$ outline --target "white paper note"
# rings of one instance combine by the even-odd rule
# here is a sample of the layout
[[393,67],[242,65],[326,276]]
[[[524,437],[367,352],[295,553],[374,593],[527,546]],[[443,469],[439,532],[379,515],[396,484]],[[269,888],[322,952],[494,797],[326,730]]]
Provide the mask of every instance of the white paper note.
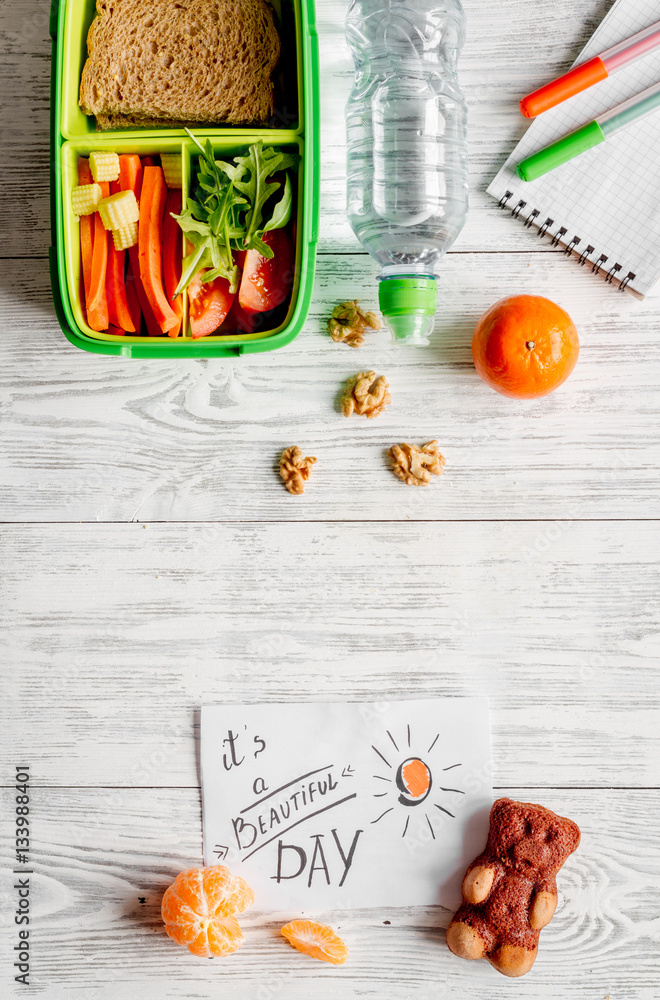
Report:
[[467,865],[485,846],[491,800],[488,700],[472,698],[369,703],[309,703],[207,706],[202,709],[201,752],[205,864],[226,864],[247,880],[255,892],[255,909],[309,911],[439,904],[453,909],[460,901],[460,884]]

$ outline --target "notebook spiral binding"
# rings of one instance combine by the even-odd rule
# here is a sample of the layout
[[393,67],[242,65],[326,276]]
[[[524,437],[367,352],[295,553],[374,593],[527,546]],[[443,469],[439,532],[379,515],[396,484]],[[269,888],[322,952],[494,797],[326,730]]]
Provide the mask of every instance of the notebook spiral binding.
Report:
[[527,202],[521,199],[512,209],[510,202],[514,192],[507,190],[499,201],[499,208],[510,210],[512,217],[521,220],[527,229],[537,225],[539,237],[550,237],[552,247],[563,246],[563,253],[568,256],[575,255],[581,267],[590,262],[592,274],[601,274],[606,282],[611,285],[618,283],[618,291],[625,291],[637,275],[630,271],[623,277],[619,276],[624,267],[618,262],[607,268],[608,256],[603,254],[594,259],[595,247],[589,244],[582,250],[577,249],[583,242],[580,236],[574,235],[571,240],[566,240],[567,229],[561,226],[552,234],[550,230],[555,226],[555,220],[547,217],[543,224],[539,222],[541,214],[539,210],[533,209],[526,215]]

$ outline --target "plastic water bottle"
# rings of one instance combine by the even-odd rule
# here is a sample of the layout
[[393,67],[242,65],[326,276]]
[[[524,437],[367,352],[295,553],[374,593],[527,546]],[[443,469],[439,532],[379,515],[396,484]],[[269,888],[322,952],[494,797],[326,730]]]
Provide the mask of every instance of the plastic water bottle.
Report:
[[465,16],[460,0],[352,0],[346,22],[347,39],[355,64],[355,82],[346,108],[347,126],[348,216],[359,242],[383,266],[379,286],[379,306],[395,340],[427,344],[437,305],[437,268],[445,252],[451,247],[465,223],[468,201],[466,132],[468,111],[456,76],[456,62],[465,38]]

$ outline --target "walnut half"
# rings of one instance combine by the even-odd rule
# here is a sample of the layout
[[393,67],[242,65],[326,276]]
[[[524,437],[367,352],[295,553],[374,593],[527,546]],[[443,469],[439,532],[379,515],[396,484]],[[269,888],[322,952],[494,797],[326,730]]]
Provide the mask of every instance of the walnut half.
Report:
[[405,443],[391,447],[389,453],[392,469],[395,475],[408,485],[425,486],[429,484],[431,475],[439,476],[444,472],[445,460],[440,452],[437,439],[427,443],[421,448]]
[[308,478],[313,464],[317,461],[316,457],[304,457],[300,447],[293,446],[284,450],[280,459],[279,467],[280,475],[286,488],[291,494],[299,495],[304,492],[305,482]]
[[348,417],[353,413],[364,415],[368,418],[373,418],[380,414],[391,401],[389,390],[389,385],[385,376],[377,376],[373,370],[359,373],[348,379],[341,398],[341,408],[344,416]]
[[333,309],[332,315],[327,324],[328,331],[335,342],[342,342],[352,347],[360,347],[364,342],[364,333],[366,328],[380,329],[382,323],[375,312],[366,312],[359,307],[359,300],[351,300],[341,303]]

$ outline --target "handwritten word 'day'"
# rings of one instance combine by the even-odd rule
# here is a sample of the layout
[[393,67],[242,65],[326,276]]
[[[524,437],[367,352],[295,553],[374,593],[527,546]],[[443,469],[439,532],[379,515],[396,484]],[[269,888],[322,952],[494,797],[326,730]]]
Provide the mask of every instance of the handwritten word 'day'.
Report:
[[[270,877],[278,883],[284,880],[296,879],[307,871],[308,853],[304,848],[296,844],[285,844],[282,839],[278,840],[276,874]],[[309,860],[309,867],[307,877],[307,887],[311,887],[316,872],[323,873],[327,885],[331,884],[330,868],[327,862],[322,842],[323,834],[315,834],[310,836],[314,844]],[[331,833],[343,868],[338,883],[339,887],[343,886],[354,859],[355,852],[359,837],[364,831],[360,829],[356,830],[348,851],[344,850],[336,829],[332,829]],[[288,864],[291,860],[296,867],[295,871]],[[290,852],[287,863],[285,861],[285,852]]]

